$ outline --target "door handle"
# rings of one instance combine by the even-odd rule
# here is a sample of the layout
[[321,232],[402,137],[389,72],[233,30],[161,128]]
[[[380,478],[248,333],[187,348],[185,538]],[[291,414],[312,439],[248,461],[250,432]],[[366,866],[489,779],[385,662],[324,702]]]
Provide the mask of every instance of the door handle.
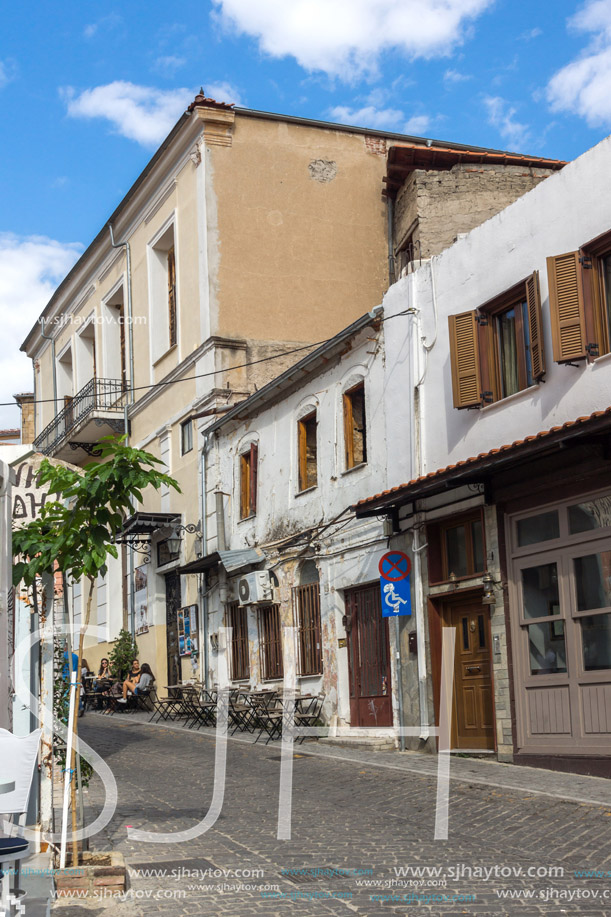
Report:
[[466,669],[467,672],[479,672],[481,671],[481,667],[479,666],[467,666]]

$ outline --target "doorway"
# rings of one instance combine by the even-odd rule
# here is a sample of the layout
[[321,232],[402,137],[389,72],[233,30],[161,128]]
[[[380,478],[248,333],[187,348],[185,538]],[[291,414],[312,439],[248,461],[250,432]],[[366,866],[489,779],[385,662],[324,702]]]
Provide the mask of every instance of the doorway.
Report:
[[376,727],[392,726],[391,676],[388,619],[382,617],[380,586],[374,585],[345,590],[346,624],[348,643],[351,726]]
[[178,620],[177,613],[181,605],[181,582],[180,575],[168,572],[165,576],[166,588],[166,636],[167,658],[167,671],[168,685],[176,685],[181,683],[181,668],[178,637]]
[[452,727],[451,734],[452,749],[463,751],[494,751],[494,711],[492,683],[490,617],[479,596],[449,600],[444,603],[442,611],[442,626],[456,628]]

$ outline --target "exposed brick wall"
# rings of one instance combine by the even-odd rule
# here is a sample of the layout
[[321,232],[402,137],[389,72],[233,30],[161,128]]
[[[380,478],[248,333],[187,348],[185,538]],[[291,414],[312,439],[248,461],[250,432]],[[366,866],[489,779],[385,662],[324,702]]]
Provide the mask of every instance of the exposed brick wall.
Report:
[[506,166],[479,164],[458,164],[448,171],[432,171],[416,170],[409,175],[397,195],[395,207],[395,242],[399,247],[417,220],[414,239],[420,243],[422,259],[438,254],[454,242],[458,234],[468,232],[503,209],[551,174],[551,170],[528,168],[521,166]]
[[368,151],[377,154],[386,155],[387,149],[387,145],[386,138],[373,136],[369,135],[365,135],[365,146]]

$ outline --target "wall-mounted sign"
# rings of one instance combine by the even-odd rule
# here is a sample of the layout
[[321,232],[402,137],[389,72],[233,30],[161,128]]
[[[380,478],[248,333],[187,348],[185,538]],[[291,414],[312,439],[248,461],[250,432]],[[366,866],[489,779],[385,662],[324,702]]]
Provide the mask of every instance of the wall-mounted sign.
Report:
[[381,557],[379,564],[382,611],[382,617],[394,617],[404,615],[411,615],[411,595],[410,580],[411,562],[408,556],[400,551],[389,551]]
[[190,656],[193,652],[197,652],[198,626],[197,614],[198,606],[195,604],[178,609],[177,613],[179,654],[182,656]]

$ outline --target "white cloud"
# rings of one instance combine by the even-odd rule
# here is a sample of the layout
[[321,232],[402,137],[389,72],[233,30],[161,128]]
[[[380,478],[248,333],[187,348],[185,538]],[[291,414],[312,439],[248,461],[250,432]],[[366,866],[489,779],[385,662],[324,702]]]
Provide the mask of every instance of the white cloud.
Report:
[[580,56],[563,67],[549,81],[546,92],[547,98],[552,110],[571,112],[585,118],[590,127],[611,127],[611,0],[590,0],[568,21],[569,29],[591,35],[591,40]]
[[[2,346],[0,353],[0,402],[12,402],[12,394],[32,390],[32,363],[18,350],[27,334],[47,303],[56,287],[72,266],[82,251],[82,245],[75,243],[63,243],[44,237],[34,236],[22,237],[7,233],[0,233],[0,314],[3,323]],[[20,413],[18,409],[0,407],[0,428],[10,428],[19,426]]]
[[329,110],[329,116],[336,122],[380,130],[386,130],[415,135],[420,135],[431,125],[431,118],[426,115],[416,115],[406,120],[404,111],[392,108],[379,109],[372,105],[366,105],[360,108],[351,108],[347,106],[337,106]]
[[71,87],[59,91],[66,102],[68,115],[77,118],[103,118],[110,122],[116,132],[145,146],[155,146],[163,140],[193,98],[195,93],[191,90],[184,88],[166,91],[122,81],[116,81],[109,84],[85,90],[77,96]]
[[88,39],[92,38],[101,30],[107,30],[116,28],[123,23],[123,19],[118,13],[109,13],[93,23],[89,24],[84,28],[83,33],[84,37]]
[[411,117],[404,125],[403,130],[404,133],[418,136],[422,136],[427,131],[431,124],[431,118],[426,115],[419,115]]
[[447,69],[443,76],[444,83],[448,86],[471,80],[473,76],[462,73],[453,69]]
[[205,83],[204,87],[207,97],[212,98],[219,102],[233,103],[238,106],[244,106],[244,102],[241,97],[238,89],[228,82],[221,81],[219,82]]
[[335,121],[344,124],[349,124],[355,126],[362,126],[382,130],[386,129],[396,131],[405,116],[402,111],[390,108],[384,109],[378,109],[370,105],[358,109],[350,108],[346,106],[337,106],[331,109],[329,113],[331,118]]
[[174,55],[158,56],[153,65],[153,69],[166,75],[172,75],[179,69],[185,66],[186,62],[185,58]]
[[528,126],[515,120],[515,116],[517,109],[501,97],[484,97],[484,103],[488,112],[488,119],[490,124],[497,128],[502,138],[511,148],[516,150],[527,142],[529,138],[529,130]]
[[12,58],[8,58],[0,61],[0,89],[15,79],[17,74],[17,64]]
[[379,57],[385,50],[398,49],[410,58],[426,58],[449,53],[464,37],[465,27],[491,5],[494,0],[256,0],[212,0],[217,9],[216,16],[223,24],[257,39],[263,51],[275,57],[293,56],[306,70],[321,70],[345,80],[376,72]]

